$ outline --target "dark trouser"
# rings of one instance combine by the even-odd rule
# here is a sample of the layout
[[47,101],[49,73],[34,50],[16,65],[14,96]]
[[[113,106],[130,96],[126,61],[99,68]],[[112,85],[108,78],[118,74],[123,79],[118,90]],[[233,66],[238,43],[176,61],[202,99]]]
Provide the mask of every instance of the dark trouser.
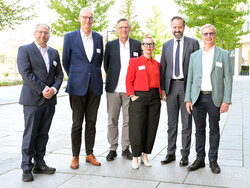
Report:
[[192,127],[192,116],[187,113],[184,100],[185,96],[184,87],[184,81],[173,81],[172,79],[169,93],[167,95],[167,102],[168,124],[168,144],[167,153],[170,155],[175,155],[176,147],[176,141],[177,139],[178,127],[179,111],[181,111],[182,130],[181,135],[182,133],[182,144],[181,155],[184,156],[189,156],[190,150],[191,141]]
[[200,94],[200,95],[197,101],[193,107],[193,115],[195,123],[196,129],[196,134],[195,132],[196,140],[196,147],[197,159],[202,160],[206,159],[205,158],[205,152],[206,130],[206,116],[208,113],[209,119],[209,143],[210,147],[209,152],[209,160],[217,160],[218,156],[218,154],[220,135],[219,123],[220,119],[220,108],[215,106],[212,99],[212,95],[208,95]]
[[93,149],[95,141],[96,129],[96,124],[97,114],[100,102],[101,96],[95,96],[92,89],[91,84],[90,84],[87,92],[86,95],[82,96],[77,96],[71,95],[69,96],[71,108],[72,110],[72,116],[73,122],[71,131],[72,149],[73,156],[79,156],[81,147],[82,131],[82,126],[84,117],[85,115],[85,144],[86,154],[88,155],[93,153]]
[[34,158],[34,162],[36,166],[41,166],[45,164],[44,158],[46,150],[46,146],[48,141],[49,136],[48,134],[54,113],[55,113],[55,105],[49,105],[43,104],[45,105],[37,106],[28,106],[24,105],[23,108],[24,115],[25,127],[23,135],[22,148],[22,159],[21,168],[24,170],[30,170],[34,167],[31,161],[33,157]]
[[143,151],[143,153],[150,154],[152,150],[154,143],[159,121],[160,113],[161,101],[160,103],[159,89],[151,89],[148,91],[135,91],[135,95],[139,96],[139,98],[132,102],[131,99],[129,105],[129,136],[131,145],[132,153],[134,157],[139,157]]

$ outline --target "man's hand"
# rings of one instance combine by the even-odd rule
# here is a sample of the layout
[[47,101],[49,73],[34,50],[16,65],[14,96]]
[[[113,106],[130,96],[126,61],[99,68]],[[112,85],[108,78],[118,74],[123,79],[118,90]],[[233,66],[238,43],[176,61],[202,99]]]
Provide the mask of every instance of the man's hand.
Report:
[[186,102],[186,108],[187,112],[191,115],[191,111],[193,111],[193,107],[191,102],[187,101],[189,102]]
[[166,101],[167,97],[165,90],[162,90],[161,93],[161,100]]
[[223,102],[221,105],[220,109],[220,113],[228,112],[229,108],[229,105],[231,104]]
[[43,96],[47,99],[51,99],[54,94],[54,89],[52,88],[48,88],[45,92],[44,94],[43,92]]

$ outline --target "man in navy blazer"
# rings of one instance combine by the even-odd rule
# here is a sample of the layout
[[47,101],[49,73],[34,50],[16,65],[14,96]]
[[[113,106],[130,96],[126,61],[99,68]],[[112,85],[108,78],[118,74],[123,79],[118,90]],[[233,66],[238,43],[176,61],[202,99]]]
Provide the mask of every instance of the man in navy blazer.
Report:
[[188,165],[188,158],[190,151],[191,138],[192,128],[192,120],[191,115],[188,114],[186,110],[184,100],[188,69],[189,61],[190,54],[194,52],[199,49],[199,42],[195,39],[184,36],[183,35],[185,27],[185,20],[178,16],[176,16],[171,19],[171,25],[172,31],[174,38],[170,40],[163,44],[161,60],[161,79],[162,99],[166,100],[167,104],[168,122],[168,143],[167,154],[165,158],[160,162],[163,164],[167,164],[175,160],[176,144],[178,129],[179,111],[181,111],[182,131],[181,130],[182,140],[182,144],[181,153],[182,157],[180,161],[180,166],[184,166]]
[[129,63],[129,59],[135,57],[139,57],[142,53],[141,44],[139,41],[129,38],[129,33],[131,28],[127,19],[126,18],[122,18],[117,21],[117,25],[116,30],[119,35],[119,38],[110,42],[106,44],[104,59],[104,67],[106,74],[106,84],[105,88],[107,95],[107,101],[108,123],[108,131],[107,135],[110,146],[110,150],[108,155],[106,156],[107,161],[112,161],[117,155],[118,140],[119,136],[118,129],[118,123],[120,111],[122,107],[123,118],[123,122],[121,136],[122,156],[126,157],[127,159],[132,160],[132,155],[129,149],[130,142],[129,141],[129,118],[128,113],[129,99],[126,95],[126,89],[125,82],[127,70]]
[[86,161],[91,163],[93,165],[102,165],[98,162],[93,154],[93,149],[95,140],[97,112],[99,107],[101,95],[103,90],[103,84],[101,70],[103,55],[103,39],[101,35],[91,30],[94,18],[93,11],[86,7],[80,11],[78,20],[82,24],[80,29],[66,34],[64,38],[63,55],[63,65],[68,77],[68,81],[66,90],[69,94],[70,105],[72,110],[72,115],[73,121],[71,133],[72,147],[73,158],[70,166],[73,170],[79,168],[79,156],[81,147],[82,131],[82,125],[84,117],[86,122],[85,127],[85,137]]
[[[48,141],[48,134],[54,113],[55,113],[56,95],[60,87],[63,80],[63,74],[60,62],[60,59],[58,51],[46,45],[50,37],[50,29],[48,25],[44,24],[38,24],[36,27],[34,32],[35,42],[19,47],[17,59],[18,68],[23,80],[23,85],[20,97],[19,103],[23,105],[25,127],[23,135],[22,148],[22,160],[21,167],[23,171],[23,175],[22,180],[26,182],[29,181],[33,181],[32,167],[33,169],[33,173],[55,174],[56,168],[48,167],[45,162],[44,159],[46,149],[46,145]],[[34,159],[34,166],[31,161]]]

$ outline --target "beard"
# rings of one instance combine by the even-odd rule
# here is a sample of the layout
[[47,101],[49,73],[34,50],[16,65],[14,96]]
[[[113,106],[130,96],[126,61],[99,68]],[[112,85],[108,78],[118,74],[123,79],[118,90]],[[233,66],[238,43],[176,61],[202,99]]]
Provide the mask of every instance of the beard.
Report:
[[[180,39],[183,35],[183,33],[181,32],[174,32],[173,35],[174,35],[176,39]],[[178,35],[179,34],[181,35]]]

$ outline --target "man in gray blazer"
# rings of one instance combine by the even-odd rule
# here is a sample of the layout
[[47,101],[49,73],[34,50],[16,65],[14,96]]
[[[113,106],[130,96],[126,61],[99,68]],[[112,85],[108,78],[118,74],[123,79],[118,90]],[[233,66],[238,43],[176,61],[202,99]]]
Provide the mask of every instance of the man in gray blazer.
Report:
[[126,157],[127,159],[132,160],[132,155],[129,149],[130,142],[129,141],[129,129],[128,122],[129,124],[128,108],[130,99],[126,95],[126,91],[125,80],[130,57],[131,58],[141,56],[142,53],[141,44],[139,41],[129,38],[129,33],[131,28],[127,19],[122,18],[117,21],[117,25],[116,30],[119,35],[119,38],[110,42],[106,44],[104,59],[104,67],[106,74],[106,84],[105,88],[107,95],[107,101],[108,123],[108,131],[107,135],[110,145],[110,149],[109,153],[106,157],[107,161],[113,161],[117,155],[118,140],[119,136],[118,125],[119,115],[122,107],[123,121],[121,135],[122,156]]
[[[48,46],[47,43],[50,37],[50,27],[45,24],[38,24],[35,28],[34,36],[35,40],[33,43],[19,47],[17,59],[18,68],[23,80],[23,85],[20,97],[19,103],[23,105],[25,127],[23,135],[22,148],[22,160],[21,167],[23,171],[22,180],[26,182],[29,181],[33,181],[32,168],[34,173],[55,174],[56,169],[46,165],[44,158],[46,150],[46,145],[48,141],[48,134],[54,113],[55,113],[56,95],[60,87],[63,80],[63,74],[60,62],[60,59],[58,51]],[[34,164],[32,163],[32,159],[34,159]]]
[[194,52],[199,49],[199,44],[197,40],[183,36],[184,31],[185,27],[185,22],[183,18],[176,16],[171,19],[171,25],[172,31],[174,38],[170,40],[163,44],[161,60],[161,77],[162,99],[163,100],[167,101],[168,125],[168,143],[167,154],[165,158],[160,162],[163,164],[167,164],[175,160],[176,144],[178,130],[178,126],[179,112],[181,109],[182,131],[182,146],[181,153],[182,157],[180,161],[180,166],[184,166],[188,165],[188,158],[190,151],[191,138],[192,128],[192,120],[191,115],[188,114],[185,108],[184,98],[185,96],[185,90],[188,70],[189,60],[190,54]]
[[197,157],[193,164],[188,167],[188,171],[194,171],[205,166],[205,151],[206,129],[206,116],[209,115],[209,143],[210,147],[208,156],[209,158],[211,171],[216,174],[220,173],[220,168],[217,163],[220,134],[219,124],[220,114],[228,111],[231,102],[232,88],[232,65],[231,67],[229,52],[215,46],[216,29],[212,24],[207,24],[202,27],[201,31],[202,39],[204,43],[204,48],[192,54],[190,60],[185,100],[186,104],[186,108],[189,114],[193,113],[196,129],[196,149]]

